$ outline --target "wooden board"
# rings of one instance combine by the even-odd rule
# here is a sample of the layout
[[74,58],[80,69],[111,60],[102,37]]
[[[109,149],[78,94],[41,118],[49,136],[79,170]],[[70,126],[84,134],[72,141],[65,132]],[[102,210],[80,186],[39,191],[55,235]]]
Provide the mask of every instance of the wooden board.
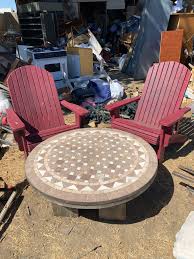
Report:
[[160,62],[171,61],[175,61],[180,62],[182,49],[183,40],[183,36],[184,30],[180,29],[182,30],[169,31],[165,31],[161,33],[161,37],[160,54]]

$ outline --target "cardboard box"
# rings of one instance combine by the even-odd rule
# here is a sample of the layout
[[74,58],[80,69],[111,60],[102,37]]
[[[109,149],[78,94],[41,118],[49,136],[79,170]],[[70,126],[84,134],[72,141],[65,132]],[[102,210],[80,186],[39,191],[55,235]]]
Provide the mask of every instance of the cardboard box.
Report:
[[69,78],[73,78],[83,76],[92,76],[93,74],[93,54],[92,49],[86,48],[72,47],[68,47],[67,50],[67,56],[68,72]]

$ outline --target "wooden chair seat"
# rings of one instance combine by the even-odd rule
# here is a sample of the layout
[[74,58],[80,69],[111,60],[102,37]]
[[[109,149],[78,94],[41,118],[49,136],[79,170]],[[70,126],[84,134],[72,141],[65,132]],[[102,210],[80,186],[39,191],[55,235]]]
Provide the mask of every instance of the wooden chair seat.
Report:
[[[65,101],[59,101],[57,92],[53,78],[51,73],[50,73],[45,70],[38,67],[29,65],[17,69],[10,73],[6,82],[9,89],[13,107],[13,109],[8,109],[7,114],[8,122],[13,131],[14,136],[19,146],[20,150],[24,151],[26,156],[37,145],[44,140],[56,134],[70,130],[80,128],[82,124],[82,118],[89,113],[87,110],[77,105],[69,103]],[[65,125],[64,117],[61,106],[65,107],[75,113],[75,123],[72,125]]]
[[162,129],[157,129],[149,128],[148,126],[144,125],[141,124],[133,120],[130,120],[118,118],[112,122],[112,127],[118,129],[132,133],[144,139],[151,144],[156,145],[159,143],[160,134],[160,130]]
[[[113,104],[107,105],[106,108],[111,114],[111,119],[112,127],[132,133],[133,133],[141,137],[150,143],[156,145],[157,154],[159,160],[163,160],[165,148],[171,143],[173,143],[178,140],[178,137],[174,137],[174,134],[177,134],[177,124],[190,109],[189,107],[181,108],[183,98],[191,77],[191,73],[189,69],[183,65],[177,62],[163,62],[158,64],[154,64],[149,70],[146,79],[143,90],[142,95],[134,98],[123,100]],[[129,104],[134,102],[138,102],[138,105],[134,120],[128,120],[120,118],[120,108],[125,105]],[[185,138],[179,138],[180,140]]]

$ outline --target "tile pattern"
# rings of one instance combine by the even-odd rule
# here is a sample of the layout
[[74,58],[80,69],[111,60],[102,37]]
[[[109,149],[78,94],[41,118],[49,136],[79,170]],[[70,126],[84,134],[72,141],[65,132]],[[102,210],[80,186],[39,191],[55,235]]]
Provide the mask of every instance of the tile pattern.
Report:
[[96,195],[95,200],[98,200],[98,194],[109,194],[125,188],[130,190],[130,185],[135,183],[145,174],[146,174],[150,164],[150,149],[145,145],[144,141],[130,134],[127,134],[120,131],[107,129],[102,130],[94,129],[86,129],[84,130],[76,130],[69,133],[60,134],[42,143],[40,148],[34,153],[30,168],[26,170],[28,175],[33,173],[38,180],[49,189],[55,190],[59,192],[74,195],[75,200],[81,194],[88,194],[87,200],[94,200],[94,195]]

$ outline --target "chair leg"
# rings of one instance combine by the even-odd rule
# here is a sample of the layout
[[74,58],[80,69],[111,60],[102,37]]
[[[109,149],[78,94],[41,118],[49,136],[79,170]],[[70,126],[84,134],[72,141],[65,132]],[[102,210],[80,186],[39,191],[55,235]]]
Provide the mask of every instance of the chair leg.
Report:
[[25,137],[23,135],[22,137],[22,141],[24,152],[25,158],[27,158],[29,153],[28,150],[28,148]]
[[161,131],[160,138],[159,146],[157,152],[157,156],[160,163],[162,163],[164,160],[164,155],[165,151],[164,140],[165,136],[164,131]]
[[159,147],[157,151],[157,156],[160,163],[162,163],[164,161],[165,147],[161,145],[159,145]]
[[79,115],[75,114],[76,124],[78,128],[81,128],[82,126],[82,119]]

